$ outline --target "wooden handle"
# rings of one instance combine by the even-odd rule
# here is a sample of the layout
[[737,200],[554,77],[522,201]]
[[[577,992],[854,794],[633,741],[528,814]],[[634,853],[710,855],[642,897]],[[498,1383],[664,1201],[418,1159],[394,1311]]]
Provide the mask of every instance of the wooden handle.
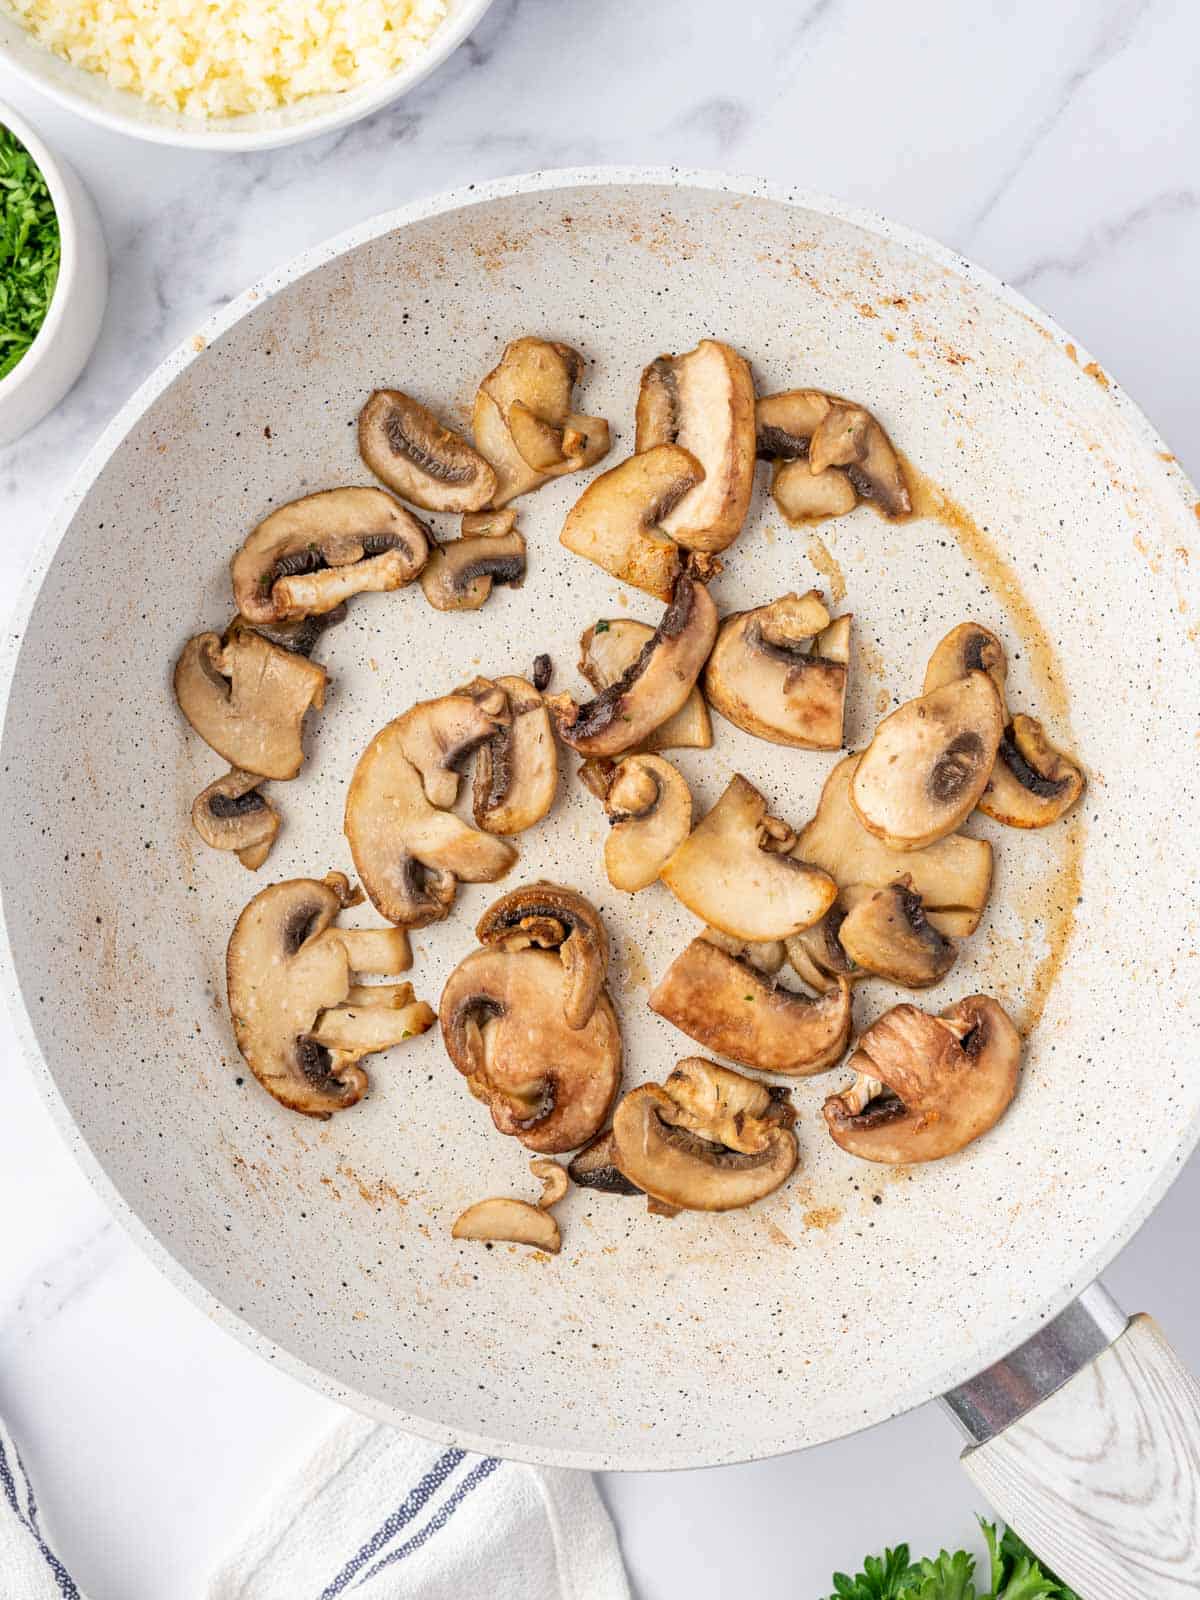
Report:
[[1181,1364],[1152,1318],[1138,1315],[1115,1342],[1061,1388],[995,1437],[962,1453],[964,1467],[982,1494],[1057,1576],[1089,1600],[1196,1600],[1200,1593],[1200,1386]]

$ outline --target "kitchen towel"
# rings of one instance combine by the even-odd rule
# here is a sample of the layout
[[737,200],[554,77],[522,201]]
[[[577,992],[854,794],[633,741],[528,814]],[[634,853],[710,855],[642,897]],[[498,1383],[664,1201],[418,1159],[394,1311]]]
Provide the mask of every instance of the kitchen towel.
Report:
[[[195,1593],[222,1600],[475,1600],[631,1600],[614,1531],[589,1474],[530,1467],[429,1443],[353,1415],[338,1421],[307,1463],[258,1516],[254,1528]],[[8,1600],[86,1600],[50,1542],[16,1446],[0,1424],[0,1597]]]

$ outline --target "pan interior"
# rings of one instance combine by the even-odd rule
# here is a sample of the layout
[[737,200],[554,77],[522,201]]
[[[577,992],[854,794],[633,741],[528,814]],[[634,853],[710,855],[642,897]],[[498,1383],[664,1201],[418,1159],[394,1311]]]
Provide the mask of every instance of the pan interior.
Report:
[[[1107,1259],[1152,1203],[1194,1139],[1200,1090],[1187,1054],[1197,1007],[1188,964],[1197,862],[1195,650],[1184,588],[1197,523],[1139,418],[1051,332],[972,275],[832,214],[747,195],[635,184],[505,194],[368,238],[248,309],[136,419],[78,505],[41,590],[15,669],[4,736],[0,885],[22,998],[51,1078],[84,1142],[138,1220],[240,1330],[339,1397],[418,1430],[564,1464],[640,1467],[718,1463],[826,1441],[930,1396],[1006,1350]],[[571,342],[590,358],[580,407],[614,422],[613,464],[631,449],[637,373],[653,355],[724,337],[752,359],[760,392],[813,384],[863,400],[915,464],[965,511],[891,527],[866,507],[814,529],[787,528],[763,491],[714,591],[723,611],[843,581],[856,632],[848,741],[861,747],[879,714],[918,691],[928,648],[965,616],[995,627],[1010,650],[1011,704],[1041,717],[1092,776],[1079,816],[1041,835],[970,823],[998,849],[992,910],[929,1005],[986,988],[1031,1028],[1021,1093],[999,1129],[960,1158],[895,1172],[845,1157],[825,1136],[818,1109],[842,1072],[796,1086],[802,1170],[769,1201],[742,1214],[655,1219],[636,1201],[575,1191],[561,1207],[562,1257],[450,1242],[454,1215],[484,1194],[536,1194],[517,1143],[498,1137],[432,1034],[374,1062],[370,1099],[324,1125],[284,1112],[259,1089],[236,1054],[223,1001],[223,947],[240,906],[266,881],[351,867],[340,816],[355,758],[386,718],[477,673],[523,672],[549,651],[559,687],[575,689],[578,634],[599,616],[656,617],[655,604],[559,548],[556,534],[580,484],[568,479],[518,503],[530,553],[528,582],[459,617],[432,613],[417,590],[362,599],[321,648],[333,682],[300,779],[272,790],[286,825],[267,868],[255,877],[200,845],[187,822],[192,796],[223,769],[175,713],[169,670],[184,639],[229,619],[228,558],[266,510],[309,490],[364,481],[352,422],[372,386],[400,385],[465,427],[475,386],[508,339],[530,331]],[[630,1083],[660,1077],[694,1046],[645,1008],[646,990],[697,927],[664,889],[620,897],[602,875],[603,816],[567,760],[552,820],[521,839],[509,886],[548,875],[592,895],[610,923]],[[701,806],[743,770],[796,825],[810,816],[833,757],[771,747],[715,719],[715,748],[679,757]],[[416,935],[416,992],[434,1002],[495,890],[464,887],[450,922]],[[862,1023],[898,997],[874,983],[855,1002]]]

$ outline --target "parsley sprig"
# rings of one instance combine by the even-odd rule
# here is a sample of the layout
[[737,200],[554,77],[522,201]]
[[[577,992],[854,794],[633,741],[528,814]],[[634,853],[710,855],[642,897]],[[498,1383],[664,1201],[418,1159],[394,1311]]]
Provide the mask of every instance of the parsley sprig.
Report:
[[60,238],[58,222],[45,180],[29,153],[8,128],[0,127],[0,379],[12,371],[30,348],[48,312],[58,276],[60,260]]
[[1077,1594],[1041,1566],[1024,1542],[1011,1530],[980,1521],[989,1554],[989,1586],[983,1590],[976,1587],[974,1558],[965,1551],[939,1553],[938,1557],[911,1562],[909,1547],[904,1544],[885,1551],[882,1557],[866,1557],[863,1571],[853,1577],[840,1572],[833,1576],[834,1594],[828,1600],[1081,1600]]

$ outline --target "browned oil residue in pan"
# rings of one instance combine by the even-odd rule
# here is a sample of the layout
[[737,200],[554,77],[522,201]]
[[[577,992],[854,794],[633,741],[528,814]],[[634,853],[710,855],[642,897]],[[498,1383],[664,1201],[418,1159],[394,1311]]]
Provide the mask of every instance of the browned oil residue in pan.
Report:
[[[1027,657],[1035,681],[1037,706],[1029,708],[1030,714],[1051,720],[1068,751],[1072,746],[1069,699],[1056,647],[1043,626],[1015,567],[960,503],[906,459],[902,458],[916,517],[938,521],[952,534],[965,557],[972,563],[1006,613]],[[1085,828],[1079,813],[1051,827],[1058,859],[1030,899],[1037,904],[1016,907],[1031,942],[1043,931],[1047,947],[1026,985],[1024,1003],[1014,1018],[1026,1039],[1040,1022],[1062,966],[1073,933],[1081,887]],[[1020,848],[1021,830],[1005,829],[1006,845],[1011,834],[1013,848]]]

